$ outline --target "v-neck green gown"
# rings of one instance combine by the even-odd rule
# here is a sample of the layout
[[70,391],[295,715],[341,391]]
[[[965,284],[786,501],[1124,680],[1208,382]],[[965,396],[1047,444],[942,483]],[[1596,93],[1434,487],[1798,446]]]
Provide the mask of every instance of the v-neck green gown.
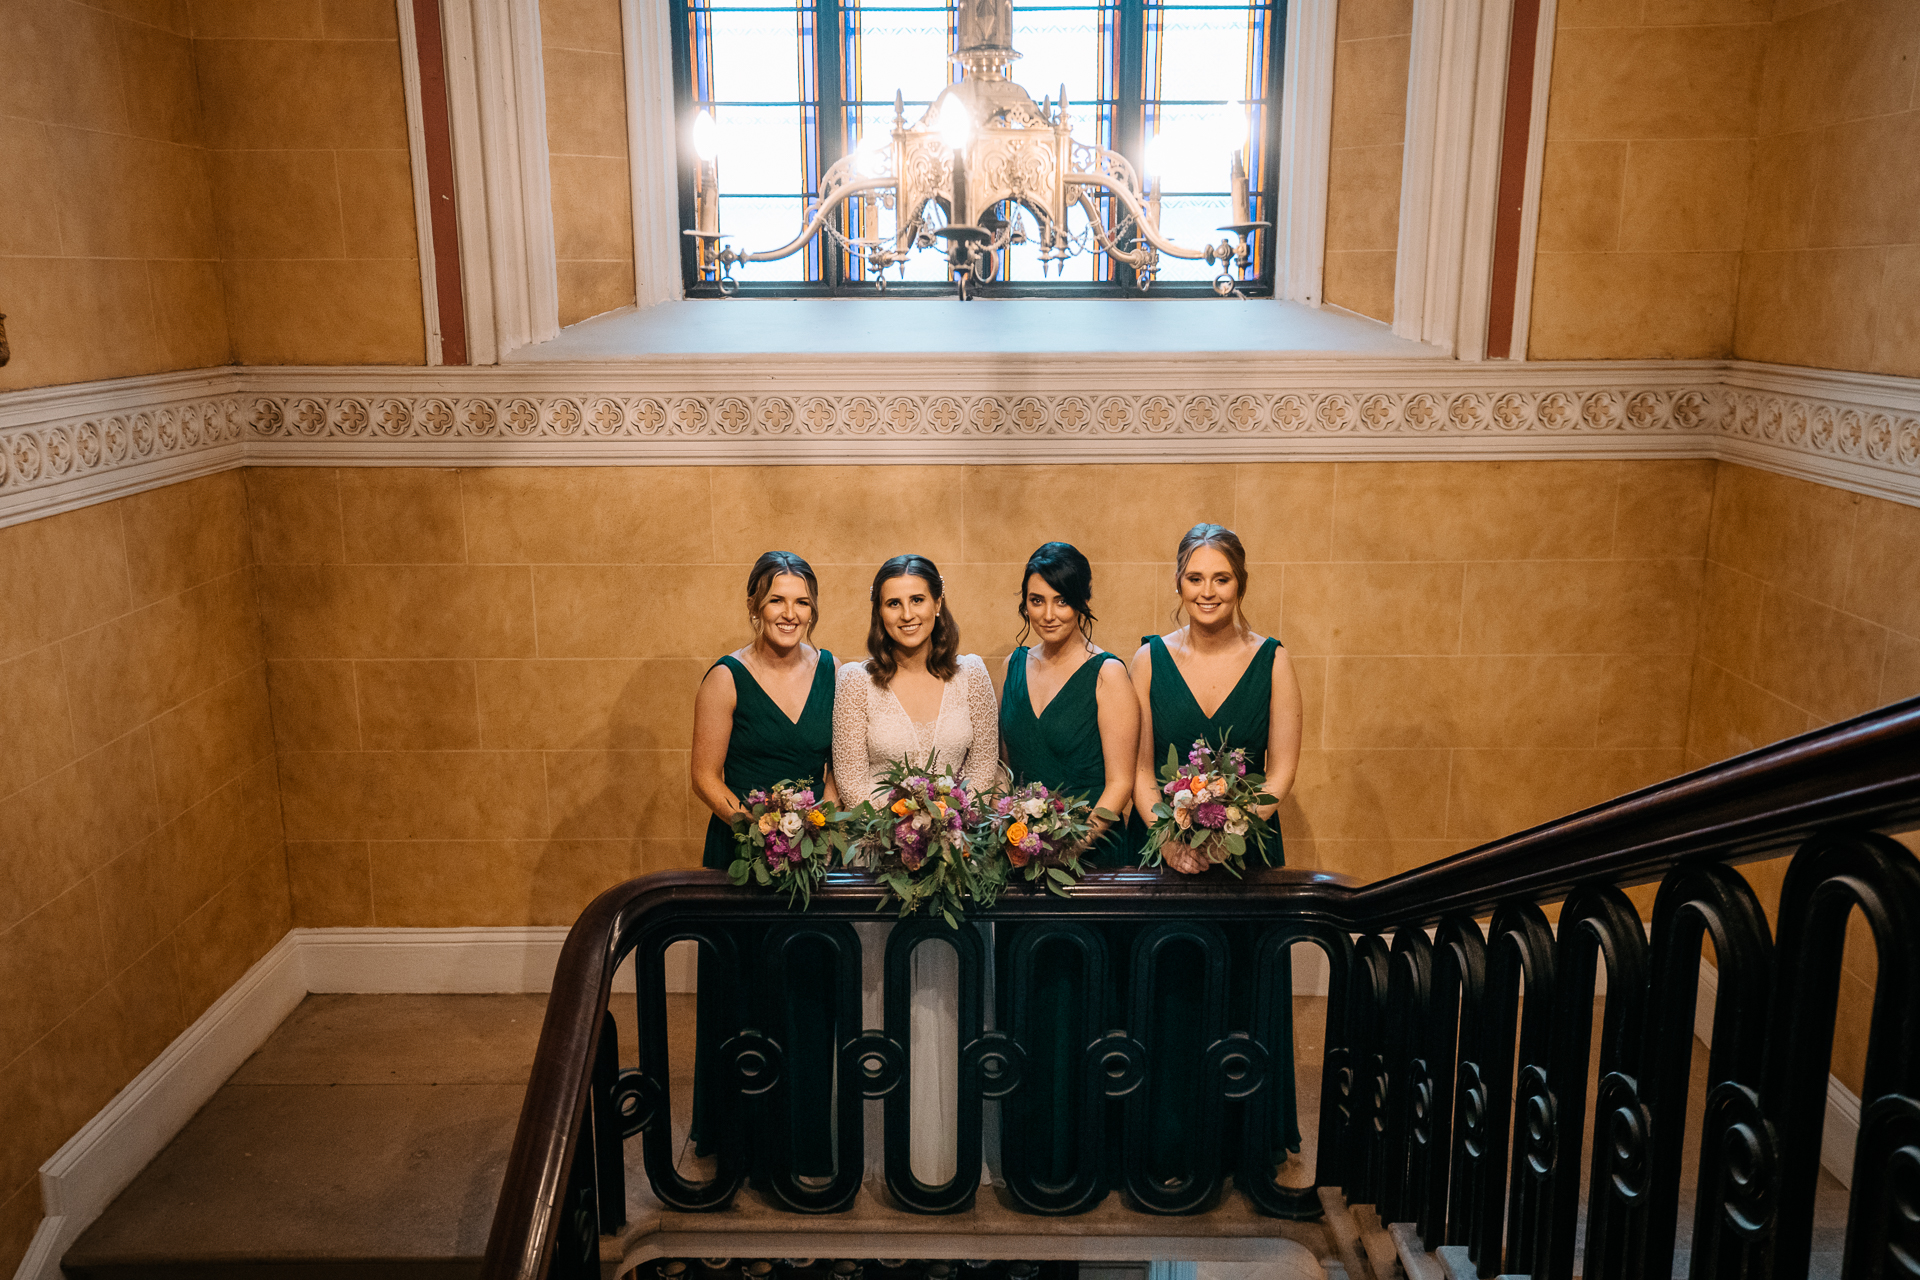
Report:
[[[830,761],[836,666],[832,653],[822,649],[800,719],[794,722],[762,687],[744,664],[729,654],[713,665],[726,667],[734,678],[736,700],[723,775],[728,788],[738,797],[785,780],[809,779],[820,794]],[[793,996],[793,1019],[783,1036],[792,1085],[800,1098],[826,1097],[831,1088],[836,1047],[833,998],[827,974],[814,984],[788,983]],[[709,1086],[701,1063],[713,1063],[730,1030],[716,1026],[704,1001],[697,1006],[695,1086],[691,1136],[698,1154],[711,1155],[715,1129],[707,1112]],[[823,1107],[797,1121],[793,1138],[794,1170],[803,1175],[826,1175],[832,1173],[831,1107]],[[701,864],[725,870],[734,861],[735,845],[730,825],[711,815]],[[700,988],[709,987],[710,955],[704,947],[699,954]],[[743,1007],[742,1016],[751,1021],[755,1015]]]
[[[1103,652],[1090,656],[1068,678],[1045,708],[1036,716],[1027,677],[1027,647],[1017,647],[1009,662],[1000,705],[1000,731],[1014,783],[1040,782],[1054,794],[1081,796],[1096,804],[1107,782],[1098,722],[1097,687],[1101,668],[1116,656]],[[1008,1126],[1022,1133],[1042,1132],[1046,1136],[1029,1147],[1048,1152],[1049,1166],[1042,1173],[1052,1182],[1072,1177],[1076,1065],[1083,1039],[1106,1028],[1079,1028],[1070,974],[1045,971],[1038,975],[1034,990],[1028,1065],[1031,1083],[1006,1101]],[[1125,822],[1114,824],[1081,861],[1089,869],[1132,866],[1137,852],[1131,827]],[[996,929],[998,948],[1003,954],[1015,935],[1015,929]]]
[[[1212,715],[1204,714],[1161,636],[1142,637],[1151,654],[1150,706],[1154,724],[1153,760],[1156,778],[1171,746],[1182,761],[1194,742],[1202,738],[1219,749],[1245,748],[1249,772],[1264,773],[1270,728],[1273,666],[1281,642],[1268,636],[1226,699]],[[1199,992],[1176,982],[1160,984],[1150,1078],[1170,1083],[1153,1094],[1155,1160],[1178,1166],[1185,1146],[1185,1136],[1199,1120],[1198,1098],[1180,1082],[1199,1078],[1204,1043]],[[1275,1164],[1300,1147],[1292,1049],[1291,1003],[1282,1001],[1273,1057],[1275,1095],[1274,1126],[1267,1141]],[[1248,925],[1226,927],[1234,967],[1251,965],[1256,937]],[[1265,854],[1266,865],[1284,865],[1281,834],[1276,823],[1269,823]],[[1235,1009],[1232,1014],[1238,1023],[1248,1011]]]
[[[1008,666],[1000,707],[1000,733],[1015,784],[1040,782],[1057,795],[1079,795],[1096,804],[1106,785],[1106,770],[1098,722],[1097,688],[1100,669],[1116,655],[1104,652],[1089,657],[1069,677],[1047,706],[1036,716],[1027,679],[1027,647],[1015,648]],[[1082,859],[1088,867],[1116,867],[1131,864],[1135,850],[1124,824],[1116,824]]]

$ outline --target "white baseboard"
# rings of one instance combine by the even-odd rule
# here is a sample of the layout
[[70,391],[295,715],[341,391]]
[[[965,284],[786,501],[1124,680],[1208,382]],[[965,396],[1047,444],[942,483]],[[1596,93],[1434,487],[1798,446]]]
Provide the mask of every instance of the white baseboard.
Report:
[[[284,937],[40,1168],[44,1216],[15,1275],[16,1280],[63,1280],[59,1260],[78,1237],[164,1147],[309,993],[500,993],[547,991],[567,929],[549,928],[395,929],[295,929]],[[615,989],[634,989],[630,963],[616,977]],[[683,964],[689,986],[692,965]]]
[[295,930],[276,944],[40,1168],[44,1216],[16,1273],[16,1280],[63,1280],[59,1261],[80,1234],[166,1145],[308,994],[302,968],[302,944]]

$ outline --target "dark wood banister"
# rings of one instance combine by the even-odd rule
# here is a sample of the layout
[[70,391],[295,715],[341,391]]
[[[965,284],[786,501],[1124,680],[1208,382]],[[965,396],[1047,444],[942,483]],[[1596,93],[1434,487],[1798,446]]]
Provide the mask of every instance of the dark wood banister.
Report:
[[[1899,831],[1920,823],[1920,698],[1914,698],[1702,769],[1362,888],[1339,876],[1285,869],[1251,873],[1243,883],[1218,872],[1198,878],[1132,871],[1094,873],[1075,892],[1076,916],[1133,915],[1146,897],[1196,917],[1268,916],[1275,904],[1324,916],[1359,934],[1433,922],[1448,914],[1485,915],[1503,900],[1557,901],[1579,883],[1650,883],[1689,859],[1742,862],[1784,853],[1819,831],[1841,828]],[[605,891],[581,914],[563,946],[481,1271],[486,1280],[533,1280],[544,1275],[570,1159],[569,1138],[587,1093],[602,1020],[623,946],[646,916],[684,901],[724,901],[744,916],[787,914],[782,896],[733,888],[718,871],[675,871],[642,877]],[[880,892],[857,875],[836,875],[813,899],[812,913],[829,918],[871,919]],[[991,914],[1002,918],[1058,910],[1058,900],[1010,893]]]

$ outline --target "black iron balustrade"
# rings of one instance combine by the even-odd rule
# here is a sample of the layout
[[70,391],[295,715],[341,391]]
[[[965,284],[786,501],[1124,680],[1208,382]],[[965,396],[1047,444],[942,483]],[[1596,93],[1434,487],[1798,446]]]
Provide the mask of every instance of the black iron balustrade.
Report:
[[[1807,1273],[1842,953],[1850,911],[1861,909],[1879,954],[1843,1269],[1849,1278],[1920,1274],[1920,863],[1884,833],[1920,825],[1920,698],[1689,775],[1366,888],[1298,870],[1194,877],[1121,871],[1090,876],[1070,899],[1010,893],[978,929],[911,921],[887,935],[882,1026],[862,1026],[860,920],[874,920],[875,890],[837,877],[804,914],[708,871],[650,876],[604,893],[573,928],[561,959],[485,1262],[489,1278],[598,1274],[598,1237],[621,1226],[623,1141],[638,1136],[654,1193],[676,1210],[722,1210],[748,1184],[796,1214],[848,1208],[864,1177],[865,1099],[882,1098],[886,1189],[897,1208],[929,1214],[968,1208],[977,1192],[984,1101],[999,1099],[1005,1193],[1030,1214],[1078,1214],[1116,1193],[1145,1214],[1200,1212],[1231,1190],[1270,1216],[1317,1216],[1317,1191],[1275,1182],[1271,1134],[1291,1076],[1292,947],[1320,947],[1331,971],[1317,1116],[1317,1179],[1416,1227],[1425,1245],[1465,1244],[1481,1275],[1573,1276],[1583,1168],[1590,1172],[1584,1276],[1663,1278],[1672,1274],[1685,1133],[1703,1131],[1689,1275],[1796,1278]],[[929,940],[953,944],[958,960],[960,1079],[954,1177],[939,1186],[919,1181],[910,1162],[910,956]],[[703,947],[702,1016],[716,1031],[702,1069],[718,1151],[712,1178],[695,1183],[675,1169],[668,1118],[665,949],[686,939]],[[1686,1114],[1702,940],[1711,940],[1719,971],[1705,1106]],[[615,965],[637,955],[640,1069],[619,1071],[608,1001]],[[1793,852],[1773,936],[1752,889],[1730,864]],[[1593,1000],[1605,972],[1597,1089],[1588,1099]],[[1622,888],[1659,882],[1649,929]]]

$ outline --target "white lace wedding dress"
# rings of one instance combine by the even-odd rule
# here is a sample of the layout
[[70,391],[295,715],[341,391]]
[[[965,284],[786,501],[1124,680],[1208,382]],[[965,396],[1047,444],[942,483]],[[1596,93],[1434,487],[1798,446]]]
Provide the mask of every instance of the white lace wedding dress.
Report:
[[[946,683],[937,717],[929,722],[912,721],[895,694],[876,685],[861,662],[844,664],[839,671],[834,709],[833,764],[838,793],[845,805],[872,798],[887,767],[903,758],[921,765],[931,759],[979,793],[994,782],[999,766],[997,703],[989,674],[979,656],[962,655],[957,673]],[[910,1029],[911,1167],[920,1182],[940,1186],[955,1175],[958,1100],[957,957],[951,946],[921,945],[912,961],[913,1014]],[[887,924],[859,925],[864,955],[863,1016],[868,1027],[883,1026],[881,979]],[[883,1178],[877,1116],[868,1116],[868,1177]]]

